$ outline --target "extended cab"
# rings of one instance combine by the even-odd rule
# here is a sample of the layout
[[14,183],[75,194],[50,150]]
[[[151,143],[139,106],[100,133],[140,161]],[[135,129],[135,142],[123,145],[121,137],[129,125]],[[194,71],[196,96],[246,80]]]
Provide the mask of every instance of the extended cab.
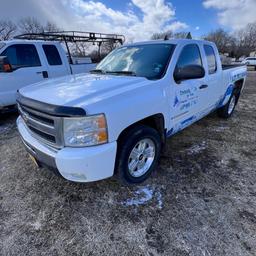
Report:
[[119,174],[126,182],[136,183],[144,181],[156,167],[160,155],[161,149],[167,138],[197,121],[216,109],[221,117],[227,118],[232,115],[244,85],[246,77],[246,66],[226,66],[222,67],[218,51],[215,45],[207,41],[191,40],[161,40],[133,44],[120,47],[111,53],[89,74],[75,75],[48,81],[21,89],[18,95],[18,105],[20,112],[20,116],[17,120],[18,129],[27,150],[38,162],[54,168],[65,178],[72,181],[83,182],[94,181],[110,177],[115,173]]
[[11,41],[0,42],[0,111],[9,107],[16,103],[16,94],[17,90],[25,86],[39,82],[49,78],[53,78],[72,74],[85,73],[94,68],[95,66],[88,57],[81,59],[82,58],[77,59],[73,58],[71,65],[66,53],[62,46],[59,42],[54,42],[35,40],[9,40]]

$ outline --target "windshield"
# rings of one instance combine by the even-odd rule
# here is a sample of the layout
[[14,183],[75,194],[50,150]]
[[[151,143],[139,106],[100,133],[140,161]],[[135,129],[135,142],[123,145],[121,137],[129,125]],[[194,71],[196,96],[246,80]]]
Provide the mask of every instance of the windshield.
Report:
[[142,77],[149,79],[160,79],[164,74],[166,70],[169,61],[172,55],[175,45],[171,44],[146,44],[144,45],[132,46],[128,46],[122,47],[117,49],[112,52],[99,63],[95,71],[99,73],[107,73],[115,75],[132,75]]

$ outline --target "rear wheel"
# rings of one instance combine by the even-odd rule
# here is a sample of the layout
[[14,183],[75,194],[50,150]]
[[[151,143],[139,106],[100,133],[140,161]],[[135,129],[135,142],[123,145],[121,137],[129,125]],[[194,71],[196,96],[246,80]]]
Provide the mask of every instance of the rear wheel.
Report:
[[236,94],[232,94],[229,100],[224,106],[219,109],[218,110],[218,115],[223,118],[229,118],[233,113],[235,109],[239,96]]
[[133,128],[124,135],[121,139],[119,143],[119,149],[117,163],[116,168],[118,173],[122,180],[128,183],[138,183],[142,182],[147,179],[156,167],[160,156],[161,146],[161,139],[159,133],[155,129],[142,125],[140,125]]

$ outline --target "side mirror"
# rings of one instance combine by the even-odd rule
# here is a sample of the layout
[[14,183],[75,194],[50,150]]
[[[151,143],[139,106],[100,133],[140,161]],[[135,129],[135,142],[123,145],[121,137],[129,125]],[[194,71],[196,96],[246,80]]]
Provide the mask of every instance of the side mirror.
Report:
[[205,75],[205,71],[203,67],[199,65],[189,65],[181,68],[177,68],[176,66],[174,73],[174,80],[178,83],[184,80],[195,79],[203,78]]
[[11,72],[13,71],[12,68],[11,64],[9,62],[8,57],[4,56],[0,56],[0,72]]

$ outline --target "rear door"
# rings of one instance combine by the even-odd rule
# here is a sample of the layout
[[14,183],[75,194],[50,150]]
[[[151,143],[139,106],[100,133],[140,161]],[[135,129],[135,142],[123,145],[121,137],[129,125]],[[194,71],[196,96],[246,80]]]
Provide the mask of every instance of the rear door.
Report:
[[38,49],[36,45],[32,43],[18,43],[8,46],[0,55],[3,56],[7,56],[12,67],[13,71],[9,73],[1,73],[0,75],[1,79],[0,84],[0,105],[4,106],[11,105],[16,103],[16,97],[15,97],[17,90],[23,87],[34,83],[39,82],[47,78],[47,68],[44,64],[44,60],[40,59],[38,52]]
[[203,49],[205,58],[205,67],[206,72],[205,79],[205,83],[207,86],[207,98],[205,103],[207,107],[208,112],[212,111],[215,107],[216,108],[222,96],[223,89],[222,88],[223,86],[221,76],[222,78],[222,70],[220,65],[218,65],[217,58],[218,57],[216,57],[218,53],[212,45],[204,43],[203,45]]
[[42,50],[44,55],[45,55],[49,78],[59,77],[62,76],[70,74],[70,67],[68,64],[68,60],[66,56],[63,56],[63,54],[60,54],[59,49],[60,51],[60,47],[58,47],[54,44],[42,44]]
[[[206,98],[208,98],[208,89],[209,88],[205,87],[204,78],[194,79],[184,80],[178,83],[176,81],[174,84],[174,89],[175,97],[171,107],[171,121],[173,125],[173,133],[174,133],[188,126],[200,118],[203,114],[206,108]],[[180,68],[191,65],[199,65],[203,67],[202,56],[199,45],[194,43],[192,44],[188,44],[183,47],[179,55],[175,69]]]

